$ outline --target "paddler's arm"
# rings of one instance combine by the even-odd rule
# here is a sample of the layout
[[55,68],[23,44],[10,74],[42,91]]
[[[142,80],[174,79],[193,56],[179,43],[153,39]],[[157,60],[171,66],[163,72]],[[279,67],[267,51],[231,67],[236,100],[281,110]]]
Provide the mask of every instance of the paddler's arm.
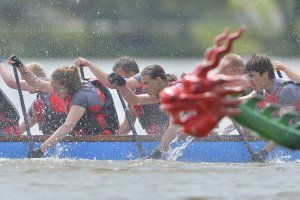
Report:
[[108,88],[115,89],[115,86],[108,81],[108,75],[107,73],[103,71],[92,62],[84,58],[80,57],[78,57],[75,61],[75,65],[79,67],[82,66],[87,66],[97,78],[98,79],[105,84]]
[[[131,128],[127,118],[125,117],[123,122],[121,123],[117,133],[115,134],[125,135],[123,134],[128,134],[131,130]],[[128,110],[130,115],[131,123],[134,124],[137,118],[137,114],[133,108],[132,107],[128,107]]]
[[40,148],[42,152],[45,152],[47,149],[56,144],[64,138],[67,134],[71,132],[77,123],[81,118],[85,112],[86,110],[87,109],[76,105],[72,105],[65,122],[43,143],[41,144]]
[[158,97],[154,96],[150,96],[147,94],[142,94],[138,95],[134,94],[132,90],[126,84],[122,86],[119,86],[119,89],[123,96],[126,101],[131,105],[141,104],[143,105],[148,104],[152,104],[159,103],[159,101]]
[[250,99],[251,98],[257,95],[258,94],[254,91],[253,91],[249,94],[244,96],[238,97],[238,99],[243,101],[244,100]]
[[[30,128],[36,124],[37,123],[37,119],[34,117],[33,116],[33,105],[31,105],[27,113],[28,123]],[[26,130],[26,125],[24,119],[23,121],[19,123],[20,133],[21,134],[23,134]]]
[[170,123],[162,138],[160,143],[157,149],[161,152],[167,151],[169,147],[171,142],[176,138],[177,134],[180,134],[178,133],[182,132],[182,128],[180,126],[176,125],[173,124],[170,119]]
[[[38,122],[32,117],[27,115],[29,127],[30,128],[36,124]],[[26,130],[26,126],[24,120],[23,121],[19,123],[20,133],[21,134],[23,134]]]
[[[3,80],[7,86],[13,89],[17,89],[17,87],[15,79],[8,70],[3,63],[0,62],[0,73],[2,77]],[[22,90],[27,91],[33,92],[34,91],[33,87],[32,87],[23,80],[20,80],[20,85]]]
[[285,72],[286,75],[292,80],[298,83],[300,83],[300,74],[297,72],[293,70],[286,65],[283,64],[278,61],[274,61],[276,62],[273,62],[273,66],[274,70],[278,71],[282,70],[281,71]]
[[165,153],[169,148],[170,145],[172,141],[176,138],[177,134],[179,134],[182,132],[182,128],[180,126],[172,124],[171,119],[169,125],[162,138],[160,142],[158,147],[156,149],[151,155],[149,158],[156,159],[160,159],[164,151]]
[[132,89],[140,88],[142,84],[140,84],[142,83],[138,81],[135,77],[136,76],[133,76],[129,78],[124,79],[126,80],[126,82],[127,86]]
[[[40,79],[33,73],[19,60],[18,61],[17,68],[26,82],[31,86],[33,87],[35,91],[45,91],[43,92],[53,93],[53,89],[50,81],[45,81]],[[8,60],[8,64],[15,66],[17,62],[11,59],[13,58],[11,56]],[[16,59],[18,59],[17,57]]]
[[[116,88],[115,85],[110,83],[108,79],[108,74],[95,65],[94,63],[84,58],[80,57],[78,57],[75,61],[75,65],[79,67],[82,66],[87,66],[97,78],[98,79],[106,85],[104,86],[106,86],[111,89],[115,89]],[[126,81],[128,85],[131,89],[135,89],[139,87],[140,87],[141,82],[140,84],[134,77],[129,77],[131,78],[126,79]]]

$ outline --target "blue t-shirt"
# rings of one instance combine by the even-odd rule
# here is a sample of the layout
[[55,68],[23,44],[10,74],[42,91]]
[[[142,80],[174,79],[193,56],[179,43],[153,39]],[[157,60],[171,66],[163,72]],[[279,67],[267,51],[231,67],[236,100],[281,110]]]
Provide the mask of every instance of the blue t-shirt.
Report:
[[[77,92],[72,96],[71,105],[76,105],[81,107],[86,108],[93,106],[97,106],[97,105],[102,107],[103,106],[105,101],[105,97],[103,93],[101,91],[99,95],[98,94],[99,90],[89,82],[86,82],[83,87],[82,89]],[[103,98],[99,98],[99,96],[101,97]]]

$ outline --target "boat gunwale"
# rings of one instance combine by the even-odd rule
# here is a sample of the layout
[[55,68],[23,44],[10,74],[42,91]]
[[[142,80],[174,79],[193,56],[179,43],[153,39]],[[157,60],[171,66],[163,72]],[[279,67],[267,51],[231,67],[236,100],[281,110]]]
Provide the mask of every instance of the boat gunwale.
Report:
[[[139,135],[135,137],[131,135],[85,135],[83,136],[68,136],[63,139],[64,142],[134,142],[137,140],[141,142],[160,142],[162,135]],[[194,138],[193,141],[200,142],[238,142],[243,141],[241,135],[214,135],[201,138]],[[29,142],[27,135],[0,135],[0,142]],[[49,135],[32,135],[32,142],[43,142],[51,136]],[[261,141],[263,140],[258,137],[251,135],[245,135],[244,137],[246,141],[250,142]],[[181,135],[178,141],[185,140],[187,136],[185,135]]]

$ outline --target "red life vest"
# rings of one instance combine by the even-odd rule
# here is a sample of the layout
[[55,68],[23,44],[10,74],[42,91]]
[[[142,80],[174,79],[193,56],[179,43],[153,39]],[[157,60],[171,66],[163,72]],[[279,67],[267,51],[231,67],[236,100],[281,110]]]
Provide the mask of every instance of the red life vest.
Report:
[[274,91],[270,93],[264,95],[264,100],[259,102],[257,105],[257,107],[261,109],[262,108],[266,107],[269,104],[278,104],[278,92],[276,91]]
[[32,105],[32,116],[36,119],[40,129],[44,135],[48,135],[54,133],[65,121],[67,114],[65,111],[64,101],[58,97],[54,94],[50,94],[45,92],[38,92],[37,97],[34,101]]

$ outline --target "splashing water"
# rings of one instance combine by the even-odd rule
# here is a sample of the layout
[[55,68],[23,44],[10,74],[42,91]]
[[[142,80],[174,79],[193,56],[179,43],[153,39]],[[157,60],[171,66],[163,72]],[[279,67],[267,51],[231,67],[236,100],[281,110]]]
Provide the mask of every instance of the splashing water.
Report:
[[[181,156],[183,151],[194,138],[192,136],[188,136],[182,144],[174,148],[169,148],[169,150],[165,153],[166,155],[166,160],[171,161],[176,161],[177,158]],[[172,144],[176,142],[177,142],[179,135],[175,136],[177,137],[170,143]]]
[[271,156],[273,157],[267,159],[266,162],[271,163],[285,163],[290,161],[291,157],[292,156],[284,154],[282,151],[279,151],[275,156]]
[[[62,143],[58,143],[55,147],[54,150],[55,148],[55,155],[54,153],[52,157],[57,158],[55,159],[59,159],[60,155],[64,152],[67,152],[68,151],[68,147],[67,145]],[[47,153],[46,154],[47,156]]]

